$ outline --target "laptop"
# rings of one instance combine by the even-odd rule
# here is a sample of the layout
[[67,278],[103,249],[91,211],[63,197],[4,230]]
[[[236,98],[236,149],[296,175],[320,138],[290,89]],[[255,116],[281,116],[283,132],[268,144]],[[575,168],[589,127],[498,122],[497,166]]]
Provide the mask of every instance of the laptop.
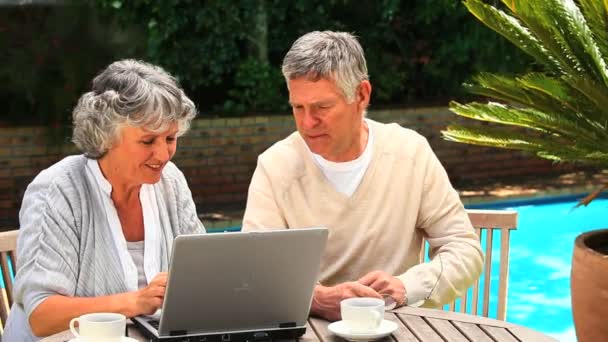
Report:
[[284,230],[181,235],[174,240],[165,296],[160,316],[140,316],[132,319],[143,334],[154,341],[219,341],[224,342],[247,341],[267,341],[296,338],[304,334],[311,303],[313,290],[318,278],[321,257],[324,251],[328,233],[326,227]]

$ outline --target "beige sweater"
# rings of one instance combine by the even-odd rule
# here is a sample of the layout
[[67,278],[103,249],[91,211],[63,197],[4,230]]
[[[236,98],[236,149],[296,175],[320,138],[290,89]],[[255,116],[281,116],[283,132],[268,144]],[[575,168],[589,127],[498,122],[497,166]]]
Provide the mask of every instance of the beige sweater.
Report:
[[[324,226],[329,229],[329,238],[321,266],[320,282],[325,285],[333,285],[343,282],[356,280],[372,270],[383,270],[398,277],[404,282],[410,303],[426,299],[425,306],[436,306],[449,302],[462,294],[480,275],[483,256],[479,242],[456,191],[452,187],[446,173],[423,136],[395,124],[383,124],[370,120],[375,140],[371,162],[357,190],[349,197],[336,191],[312,159],[301,136],[296,132],[272,146],[260,156],[249,190],[242,230],[282,229]],[[423,235],[429,240],[432,262],[419,265],[419,256]]]

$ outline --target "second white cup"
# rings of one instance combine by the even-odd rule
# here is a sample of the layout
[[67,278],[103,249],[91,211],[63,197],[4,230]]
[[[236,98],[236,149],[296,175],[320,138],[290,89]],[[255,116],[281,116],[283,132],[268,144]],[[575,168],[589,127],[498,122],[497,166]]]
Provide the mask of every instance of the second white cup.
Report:
[[358,297],[354,298],[349,298],[341,301],[341,312],[342,320],[347,328],[353,333],[358,334],[372,333],[379,327],[384,317],[385,303],[383,299],[364,297]]
[[124,315],[116,313],[92,313],[90,314],[86,314],[71,320],[69,326],[72,333],[81,340],[89,342],[105,341],[112,342],[122,342],[125,335],[126,327],[126,318]]

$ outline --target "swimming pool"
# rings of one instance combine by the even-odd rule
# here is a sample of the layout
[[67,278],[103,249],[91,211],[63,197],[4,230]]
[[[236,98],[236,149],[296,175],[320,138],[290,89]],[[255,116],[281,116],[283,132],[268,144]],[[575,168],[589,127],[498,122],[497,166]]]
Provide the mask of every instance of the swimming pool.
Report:
[[[557,197],[533,200],[508,202],[471,206],[467,208],[486,209],[513,209],[519,211],[519,221],[517,230],[511,233],[510,248],[510,269],[508,295],[507,320],[514,323],[523,325],[550,335],[561,341],[576,341],[571,311],[570,286],[571,261],[575,237],[583,232],[595,229],[608,227],[608,198],[597,198],[589,206],[573,209],[576,204],[584,195],[576,196]],[[497,241],[494,246],[500,246]],[[492,268],[497,270],[497,265]]]

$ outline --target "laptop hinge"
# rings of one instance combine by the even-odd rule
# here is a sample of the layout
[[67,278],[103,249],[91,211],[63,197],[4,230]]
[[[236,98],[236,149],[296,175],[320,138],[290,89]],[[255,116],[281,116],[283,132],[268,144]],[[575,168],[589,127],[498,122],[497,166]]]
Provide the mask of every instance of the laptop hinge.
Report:
[[279,328],[287,328],[296,327],[296,323],[294,322],[288,322],[284,323],[281,323],[279,324]]
[[187,335],[188,333],[188,331],[186,330],[171,330],[169,333],[170,336],[174,336]]

